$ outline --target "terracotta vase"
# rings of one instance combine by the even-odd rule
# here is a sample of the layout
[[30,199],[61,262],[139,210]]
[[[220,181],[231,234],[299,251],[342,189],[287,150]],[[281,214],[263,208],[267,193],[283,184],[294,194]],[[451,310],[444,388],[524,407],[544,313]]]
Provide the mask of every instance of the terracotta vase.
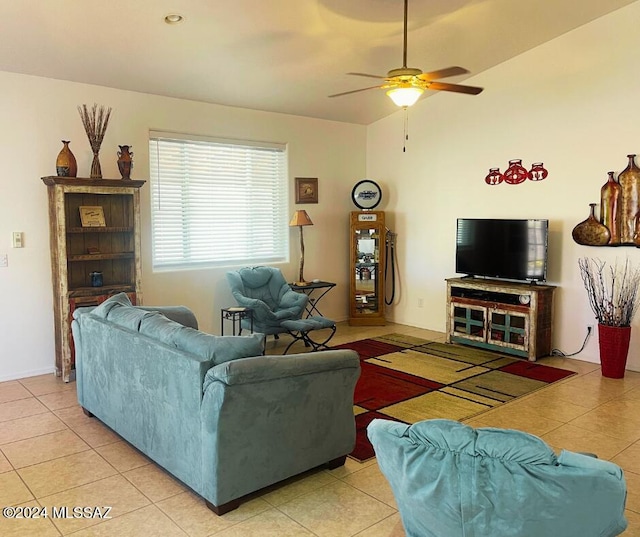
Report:
[[625,373],[631,334],[631,327],[621,327],[598,324],[599,346],[602,376],[610,378],[623,378]]
[[621,188],[619,216],[620,240],[620,244],[634,244],[634,240],[637,216],[640,209],[640,170],[635,163],[635,154],[628,155],[629,162],[627,167],[619,174],[618,179]]
[[620,233],[619,210],[621,191],[621,187],[615,179],[613,170],[608,173],[608,180],[601,188],[601,207],[600,222],[608,228],[610,232],[610,236],[609,245],[620,245]]
[[528,174],[529,180],[536,181],[540,181],[545,179],[548,175],[548,171],[544,166],[542,162],[532,163],[532,167]]
[[575,242],[582,245],[593,246],[603,246],[609,243],[610,237],[609,229],[598,221],[595,216],[595,203],[590,203],[590,214],[588,218],[574,227],[572,232],[572,236]]
[[528,175],[528,171],[523,167],[521,159],[514,159],[509,161],[509,166],[504,174],[504,181],[508,184],[519,184],[523,182],[527,179]]
[[485,178],[486,184],[491,185],[496,185],[502,183],[504,179],[504,177],[500,172],[499,168],[490,168],[489,174]]
[[130,146],[126,145],[121,145],[123,146],[119,146],[120,150],[117,154],[118,154],[118,167],[123,180],[130,180],[130,176],[133,165],[133,152],[130,152]]
[[59,153],[56,160],[56,172],[58,176],[69,177],[76,177],[77,173],[77,163],[75,157],[69,147],[70,141],[66,141],[62,140],[63,146],[62,150]]

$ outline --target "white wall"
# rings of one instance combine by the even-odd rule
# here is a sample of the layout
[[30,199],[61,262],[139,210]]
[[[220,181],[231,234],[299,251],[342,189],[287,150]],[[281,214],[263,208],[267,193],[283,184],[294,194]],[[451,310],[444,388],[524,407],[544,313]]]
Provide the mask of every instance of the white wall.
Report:
[[[613,261],[627,257],[640,265],[640,252],[635,248],[598,248],[579,246],[570,238],[573,227],[588,216],[589,202],[599,202],[600,191],[609,170],[621,171],[627,166],[627,153],[640,153],[638,98],[640,94],[640,71],[636,63],[640,40],[637,23],[640,18],[639,1],[465,81],[485,88],[484,93],[475,97],[441,92],[419,102],[409,110],[409,140],[406,154],[402,152],[403,112],[399,112],[368,127],[367,176],[382,183],[387,194],[388,221],[399,235],[398,250],[402,291],[400,300],[389,312],[396,322],[444,331],[446,291],[445,278],[454,276],[455,221],[457,217],[542,218],[550,219],[549,283],[559,287],[556,295],[553,345],[567,353],[579,350],[589,325],[595,324],[577,267],[577,258],[587,256]],[[550,172],[547,180],[514,185],[487,186],[483,180],[490,167],[504,169],[513,158],[521,158],[526,166],[541,160]],[[628,367],[640,371],[640,314],[633,325]],[[598,363],[597,338],[591,338],[578,358]],[[425,300],[425,308],[418,308],[418,298]]]
[[[153,129],[223,137],[288,143],[291,214],[297,207],[306,209],[315,225],[305,230],[305,279],[319,278],[337,282],[339,286],[324,298],[322,312],[338,321],[347,317],[348,214],[352,207],[350,196],[353,185],[365,175],[366,128],[362,126],[192,102],[69,82],[0,72],[2,95],[0,102],[0,158],[4,171],[0,179],[0,254],[8,254],[9,266],[0,270],[0,381],[53,371],[54,359],[53,321],[46,188],[39,177],[55,174],[55,161],[63,139],[72,141],[70,146],[78,161],[78,176],[88,177],[92,157],[77,109],[78,105],[96,103],[112,107],[113,111],[100,154],[104,178],[119,178],[116,165],[118,145],[132,145],[134,153],[133,179],[148,179],[148,130]],[[184,304],[194,310],[203,330],[212,333],[220,332],[220,307],[234,305],[224,277],[225,269],[153,274],[151,264],[149,184],[142,188],[143,296],[146,305]],[[319,177],[319,203],[296,206],[293,185],[295,177]],[[286,277],[292,281],[297,275],[299,252],[298,228],[291,228],[290,262],[279,265]],[[24,231],[25,249],[11,249],[11,231]]]

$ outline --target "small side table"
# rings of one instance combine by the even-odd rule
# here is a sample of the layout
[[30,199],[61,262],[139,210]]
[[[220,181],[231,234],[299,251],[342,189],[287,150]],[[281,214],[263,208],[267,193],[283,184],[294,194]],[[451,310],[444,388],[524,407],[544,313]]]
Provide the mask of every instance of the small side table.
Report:
[[[224,336],[224,320],[232,320],[232,335],[241,335],[242,331],[242,320],[249,319],[250,323],[250,330],[253,334],[253,311],[251,308],[241,307],[230,307],[221,309],[221,335]],[[236,324],[237,322],[238,330],[236,334]]]
[[[306,307],[306,318],[309,318],[315,315],[322,316],[322,315],[317,306],[319,302],[332,288],[336,286],[336,283],[325,281],[320,281],[316,282],[310,282],[306,285],[302,286],[293,284],[289,284],[292,290],[306,294],[310,297]],[[314,291],[318,291],[318,296],[313,297]]]

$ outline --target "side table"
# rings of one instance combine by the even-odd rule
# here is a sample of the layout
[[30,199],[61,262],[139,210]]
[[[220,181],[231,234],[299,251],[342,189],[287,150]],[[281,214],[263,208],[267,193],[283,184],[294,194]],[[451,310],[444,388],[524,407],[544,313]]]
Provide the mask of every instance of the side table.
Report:
[[[292,290],[306,294],[310,297],[306,307],[306,319],[315,315],[323,317],[317,306],[318,302],[334,287],[336,286],[336,283],[325,281],[318,281],[316,282],[310,282],[306,285],[303,286],[294,284],[289,284]],[[318,292],[317,296],[313,296],[316,291]]]
[[[242,320],[249,319],[250,323],[250,330],[253,334],[253,311],[251,308],[243,307],[230,307],[221,309],[221,335],[224,336],[224,320],[232,320],[232,335],[242,335]],[[238,332],[236,333],[236,322],[238,327]]]

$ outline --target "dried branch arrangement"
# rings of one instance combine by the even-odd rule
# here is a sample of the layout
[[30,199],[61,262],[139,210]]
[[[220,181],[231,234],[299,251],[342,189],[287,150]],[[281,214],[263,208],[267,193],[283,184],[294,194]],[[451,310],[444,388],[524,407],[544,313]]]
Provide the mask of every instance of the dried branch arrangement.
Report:
[[632,266],[627,258],[622,266],[618,266],[617,260],[614,266],[606,267],[606,263],[598,259],[585,258],[578,259],[581,276],[589,298],[590,305],[596,317],[598,323],[609,326],[623,327],[630,326],[639,305],[638,300],[638,289],[640,285],[640,268]]
[[85,104],[77,107],[80,115],[93,152],[93,157],[90,178],[102,178],[101,166],[99,160],[98,155],[108,124],[112,108],[106,108],[102,105],[98,108],[97,104],[92,105],[90,111]]

